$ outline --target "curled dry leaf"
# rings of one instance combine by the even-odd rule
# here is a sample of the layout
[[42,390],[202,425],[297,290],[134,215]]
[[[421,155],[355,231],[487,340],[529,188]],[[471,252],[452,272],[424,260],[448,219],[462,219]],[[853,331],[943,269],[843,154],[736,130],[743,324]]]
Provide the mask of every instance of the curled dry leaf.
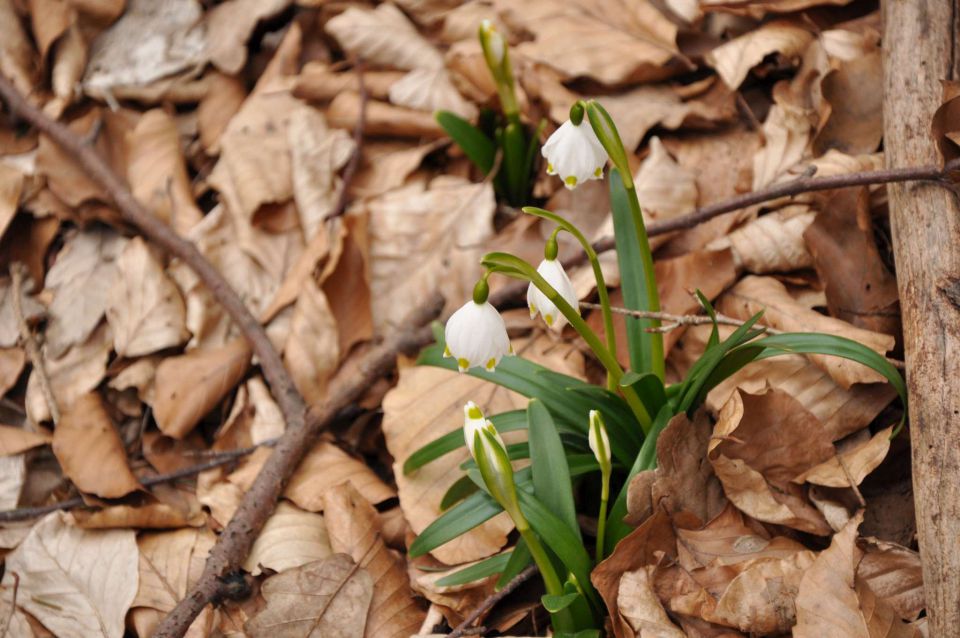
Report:
[[161,362],[156,371],[154,413],[158,426],[163,433],[174,438],[183,438],[194,428],[199,421],[231,391],[245,374],[250,364],[251,352],[245,340],[237,339],[220,348],[196,350],[180,356],[167,358]]
[[654,136],[650,142],[650,154],[645,158],[635,176],[635,181],[637,196],[642,208],[646,222],[666,220],[691,211],[696,207],[698,196],[696,181],[694,172],[681,166],[671,157],[658,137]]
[[857,56],[849,60],[833,61],[835,68],[824,77],[821,84],[821,90],[829,117],[822,126],[811,144],[816,156],[832,149],[851,154],[870,153],[877,150],[883,134],[883,74],[880,48],[874,43],[869,49],[859,51]]
[[919,553],[895,543],[873,539],[865,539],[863,546],[865,553],[857,568],[857,578],[863,581],[885,602],[891,605],[903,620],[914,621],[925,607],[922,568]]
[[[9,348],[17,345],[20,338],[20,330],[18,321],[14,311],[14,290],[10,278],[0,283],[0,347]],[[29,286],[29,281],[25,281],[21,295],[21,309],[26,320],[30,323],[43,315],[45,309],[36,299],[28,294]]]
[[890,446],[890,436],[893,425],[879,431],[862,444],[838,452],[836,456],[802,473],[793,480],[798,483],[806,482],[829,487],[850,487],[851,478],[858,486],[867,475],[879,466],[886,456]]
[[737,268],[756,274],[790,271],[812,267],[813,259],[804,240],[804,235],[817,214],[804,205],[787,207],[762,216],[733,231],[727,235],[710,243],[710,247],[716,249],[729,247],[732,251]]
[[624,631],[624,636],[631,636],[658,638],[683,638],[687,635],[671,622],[655,591],[652,575],[656,568],[651,565],[622,574],[618,590],[618,613],[620,622],[628,626],[634,633]]
[[65,638],[121,638],[124,634],[124,618],[138,591],[138,553],[134,530],[86,531],[68,526],[65,513],[54,512],[38,522],[16,550],[6,557],[3,597],[8,598],[13,580],[11,574],[15,572],[20,578],[17,603],[57,636]]
[[741,15],[749,16],[756,19],[761,19],[768,13],[790,13],[813,7],[832,5],[847,5],[852,0],[699,0],[700,5],[704,11],[721,11]]
[[323,517],[318,514],[304,511],[286,502],[280,502],[274,512],[266,522],[249,553],[244,564],[244,569],[254,575],[258,575],[264,567],[279,572],[299,567],[328,557],[331,553],[329,541]]
[[348,484],[343,484],[328,491],[325,496],[324,515],[333,551],[348,554],[373,577],[374,589],[364,634],[364,638],[405,638],[417,632],[425,616],[410,587],[403,561],[392,553],[384,544],[379,533],[376,510]]
[[307,278],[301,287],[293,312],[289,332],[283,352],[284,359],[298,389],[309,404],[316,404],[322,401],[326,393],[327,381],[335,370],[339,359],[338,328],[337,323],[325,294],[312,278]]
[[187,587],[199,577],[208,554],[215,541],[215,536],[208,530],[180,529],[176,531],[141,534],[137,541],[139,552],[139,588],[132,603],[132,607],[146,607],[169,613],[186,593]]
[[308,452],[287,484],[283,495],[307,511],[317,512],[323,510],[323,495],[326,490],[345,482],[349,482],[355,490],[371,503],[378,504],[396,496],[395,492],[378,477],[375,472],[362,461],[351,456],[329,441],[321,441]]
[[206,52],[213,64],[227,74],[238,74],[242,69],[247,57],[247,41],[260,21],[275,16],[291,4],[291,0],[230,0],[216,6],[206,14]]
[[128,241],[113,230],[103,228],[97,228],[77,233],[66,244],[48,273],[45,284],[46,288],[54,296],[48,308],[50,319],[46,332],[46,345],[48,356],[59,359],[70,346],[86,341],[100,322],[106,308],[111,289],[118,275],[117,260]]
[[200,141],[207,153],[213,156],[219,152],[219,139],[229,122],[241,107],[247,95],[244,83],[236,77],[210,70],[205,77],[209,83],[209,89],[200,100],[197,107],[197,126]]
[[65,474],[82,491],[106,498],[119,498],[140,488],[139,482],[130,470],[124,445],[99,396],[95,391],[80,397],[64,411],[54,431],[52,448]]
[[79,510],[71,514],[76,525],[85,529],[106,529],[129,528],[152,529],[173,529],[204,526],[207,517],[200,511],[198,502],[194,511],[188,511],[164,502],[153,502],[141,506],[121,505],[108,506],[94,511]]
[[16,508],[18,504],[26,477],[26,457],[23,453],[14,455],[5,455],[0,458],[0,491],[0,508],[7,510]]
[[370,574],[346,554],[338,553],[323,560],[315,561],[270,577],[263,584],[260,591],[266,602],[266,607],[244,625],[244,629],[253,638],[363,638],[368,612],[373,595],[374,584]]
[[114,336],[114,347],[119,356],[136,357],[183,344],[190,337],[185,326],[185,305],[176,286],[165,273],[162,267],[145,242],[138,236],[129,241],[116,261],[118,273],[107,296],[106,315]]
[[443,57],[431,44],[422,37],[415,27],[395,5],[384,2],[372,10],[352,7],[328,21],[325,28],[340,44],[348,52],[362,59],[389,67],[408,70],[419,69],[438,69],[443,67]]
[[[803,306],[792,298],[784,285],[775,279],[767,277],[747,276],[722,297],[719,311],[744,321],[759,311],[764,310],[763,322],[777,329],[792,332],[821,332],[845,337],[861,343],[883,355],[894,346],[894,337],[858,328],[842,320],[826,316]],[[854,383],[875,383],[885,381],[884,377],[866,366],[849,360],[820,355],[810,355],[811,360],[826,371],[843,389],[849,389]]]
[[[393,105],[374,99],[369,99],[365,107],[365,124],[364,129],[366,134],[394,137],[436,139],[446,137],[446,134],[436,121],[432,115],[421,111]],[[354,130],[359,120],[362,104],[361,95],[352,91],[342,91],[331,103],[327,111],[328,122],[335,127]]]
[[37,66],[35,60],[35,51],[25,30],[22,25],[17,10],[17,4],[12,0],[0,0],[0,73],[11,80],[16,88],[24,95],[29,95],[36,85]]
[[0,425],[0,456],[10,456],[18,454],[30,449],[51,443],[51,436],[46,431],[32,431],[18,427],[6,425]]
[[757,395],[735,392],[721,410],[708,451],[708,458],[729,499],[742,511],[761,521],[783,525],[814,534],[827,535],[831,530],[817,510],[809,504],[802,489],[789,481],[802,472],[832,457],[834,453],[833,445],[822,435],[819,421],[788,394],[774,389]]
[[15,168],[4,164],[0,164],[0,238],[2,238],[10,224],[17,210],[23,189],[24,179],[23,173]]
[[752,68],[757,65],[769,54],[776,53],[788,59],[800,57],[814,37],[810,31],[794,23],[783,21],[773,21],[715,48],[705,56],[705,61],[716,70],[728,87],[735,89],[741,85]]
[[834,537],[829,548],[823,551],[802,578],[796,599],[797,621],[792,634],[798,638],[829,636],[848,636],[852,638],[913,638],[921,636],[916,627],[903,623],[889,604],[877,597],[866,582],[856,577],[857,567],[863,557],[863,551],[856,546],[857,530],[864,516],[860,512]]
[[0,347],[0,396],[5,396],[10,389],[15,386],[24,368],[26,360],[26,356],[24,350],[20,348],[6,348]]

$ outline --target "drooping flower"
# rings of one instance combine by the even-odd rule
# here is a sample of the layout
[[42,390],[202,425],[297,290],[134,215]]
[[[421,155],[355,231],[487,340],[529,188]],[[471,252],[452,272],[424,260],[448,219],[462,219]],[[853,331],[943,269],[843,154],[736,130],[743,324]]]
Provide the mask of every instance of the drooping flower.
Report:
[[581,111],[580,122],[575,124],[573,120],[568,120],[556,130],[542,147],[541,152],[547,163],[547,174],[559,175],[567,189],[571,189],[588,180],[602,178],[604,167],[608,158],[607,153],[598,139],[589,122],[583,117]]
[[[579,312],[579,302],[571,281],[559,261],[555,259],[543,259],[536,270],[560,295],[566,302]],[[532,283],[528,286],[527,299],[531,319],[535,318],[538,313],[542,316],[549,327],[561,328],[567,320],[550,299]]]
[[488,371],[493,371],[503,356],[512,353],[511,346],[504,321],[495,308],[487,300],[480,303],[470,300],[454,313],[447,322],[445,330],[446,349],[444,353],[444,357],[454,357],[461,373],[473,367],[482,367]]
[[599,411],[592,409],[589,413],[588,444],[590,448],[593,452],[603,472],[608,472],[611,464],[611,455],[610,444],[604,421]]

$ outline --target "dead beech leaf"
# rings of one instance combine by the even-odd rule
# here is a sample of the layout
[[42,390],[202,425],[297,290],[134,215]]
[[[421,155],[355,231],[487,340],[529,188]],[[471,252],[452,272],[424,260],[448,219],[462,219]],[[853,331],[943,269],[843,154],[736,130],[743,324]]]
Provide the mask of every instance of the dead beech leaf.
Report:
[[165,359],[158,366],[155,379],[156,395],[153,409],[158,426],[163,433],[174,438],[182,438],[215,406],[233,389],[246,372],[250,364],[251,352],[245,340],[237,339],[220,348],[191,351],[184,355]]
[[[608,86],[640,81],[649,82],[670,77],[688,65],[679,61],[681,56],[676,46],[677,27],[655,8],[655,4],[642,0],[604,0],[600,2],[580,2],[576,0],[535,0],[519,5],[508,2],[498,2],[506,22],[529,31],[534,37],[533,42],[525,42],[516,47],[517,53],[554,69],[566,80],[587,76]],[[594,46],[598,42],[604,42],[604,47]]]
[[687,635],[673,624],[663,607],[654,589],[652,574],[656,568],[652,566],[648,566],[624,573],[620,580],[617,599],[619,620],[627,625],[634,631],[636,636],[644,638],[683,638]]
[[26,360],[26,356],[24,350],[20,348],[6,348],[0,347],[0,396],[5,396],[10,389],[16,384],[24,368]]
[[124,618],[136,595],[138,586],[138,554],[134,530],[87,531],[71,527],[66,522],[66,514],[55,511],[37,523],[18,548],[6,557],[3,597],[9,600],[12,583],[11,572],[16,572],[20,578],[17,603],[57,636],[65,638],[88,638],[94,636],[106,638],[121,638],[124,634]]
[[19,170],[4,164],[0,164],[0,238],[2,238],[10,224],[16,212],[20,201],[20,197],[23,190],[24,176]]
[[205,524],[206,516],[200,511],[198,502],[196,510],[190,512],[163,502],[152,502],[141,506],[119,505],[108,506],[94,511],[78,511],[71,514],[76,525],[85,529],[104,529],[127,528],[154,529],[177,529],[185,527],[198,527]]
[[326,296],[312,278],[307,278],[300,289],[298,298],[294,307],[288,336],[283,352],[284,359],[298,389],[309,404],[317,404],[324,398],[328,379],[335,370],[340,357],[337,323]]
[[804,472],[795,478],[794,482],[799,483],[803,482],[830,487],[851,487],[850,483],[851,477],[855,484],[859,485],[867,475],[879,466],[886,456],[890,446],[890,434],[893,429],[893,425],[879,431],[871,437],[863,444],[838,452],[836,456]]
[[865,539],[865,553],[857,568],[857,578],[864,581],[883,601],[891,605],[903,620],[914,621],[925,607],[922,569],[919,553],[895,543],[873,539]]
[[216,539],[210,530],[179,529],[174,531],[142,534],[137,539],[139,554],[139,588],[132,603],[132,607],[147,607],[163,612],[170,612],[186,593],[188,586],[198,578],[202,570],[207,556]]
[[669,154],[658,137],[654,136],[650,141],[650,154],[645,158],[635,176],[636,193],[644,214],[645,221],[663,221],[691,211],[697,206],[698,194],[694,172],[679,165]]
[[209,155],[216,155],[219,151],[219,139],[234,115],[238,112],[247,96],[245,84],[239,78],[211,70],[206,76],[209,83],[209,89],[201,99],[197,107],[197,127],[201,143]]
[[184,235],[204,216],[195,204],[190,181],[183,158],[179,134],[175,120],[162,109],[154,109],[143,114],[127,139],[130,152],[127,176],[135,197],[156,215],[175,229],[179,234]]
[[814,220],[816,213],[804,205],[787,207],[762,216],[731,232],[727,235],[712,242],[709,246],[715,249],[729,247],[732,252],[737,268],[756,274],[762,274],[803,269],[813,266],[813,259],[804,241],[804,234]]
[[327,441],[321,441],[308,452],[287,484],[283,495],[303,509],[317,513],[323,509],[323,494],[326,490],[347,481],[369,502],[377,504],[396,496],[394,490],[387,485],[362,461],[350,456],[334,444]]
[[335,38],[345,50],[363,59],[386,66],[407,70],[421,69],[438,69],[443,67],[443,57],[431,44],[422,37],[415,27],[397,7],[389,3],[384,3],[371,10],[352,7],[327,22],[325,29]]
[[776,53],[788,59],[800,56],[813,39],[813,34],[808,30],[794,23],[783,21],[774,21],[752,30],[741,36],[719,46],[705,55],[705,61],[714,68],[730,89],[737,89],[746,78],[750,70],[771,53]]
[[389,94],[390,103],[431,113],[439,110],[451,111],[468,120],[474,120],[478,113],[476,106],[461,95],[452,82],[446,68],[419,68],[411,71],[390,87]]
[[137,236],[129,241],[116,260],[118,273],[107,296],[106,315],[114,336],[115,349],[120,356],[137,357],[183,344],[189,338],[185,325],[185,306],[176,285],[168,278],[157,259],[143,240]]
[[11,456],[39,446],[51,443],[52,439],[48,432],[42,431],[36,432],[17,427],[6,425],[0,425],[0,456]]
[[[97,387],[105,375],[107,360],[112,349],[112,339],[108,325],[104,322],[93,333],[87,341],[71,348],[60,358],[45,357],[46,370],[56,402],[62,408],[67,407],[80,397]],[[25,405],[29,417],[38,423],[50,420],[49,408],[40,389],[36,371],[32,371],[27,386]]]
[[323,517],[318,514],[304,511],[288,503],[281,501],[264,526],[252,547],[244,564],[244,569],[254,575],[258,575],[264,567],[280,572],[299,567],[311,562],[324,559],[332,553]]
[[848,636],[852,638],[912,638],[921,636],[916,627],[903,623],[890,605],[879,599],[866,582],[856,577],[857,566],[863,557],[863,551],[856,546],[857,530],[864,516],[859,512],[833,539],[829,548],[823,551],[802,578],[796,600],[797,621],[792,634],[798,638],[829,636]]
[[18,607],[14,607],[12,601],[5,598],[0,598],[0,635],[15,637],[30,638],[34,638],[35,634],[31,625],[25,614]]
[[103,317],[110,291],[118,275],[117,260],[128,241],[111,229],[99,228],[77,233],[66,244],[48,273],[45,284],[53,299],[49,306],[50,321],[46,330],[46,345],[49,357],[58,358],[71,346],[86,341]]
[[339,553],[322,560],[312,562],[270,577],[263,584],[260,591],[266,602],[266,607],[243,626],[252,638],[362,638],[374,589],[374,584],[369,573],[358,566],[350,556]]
[[0,494],[0,506],[4,510],[17,508],[26,477],[26,456],[22,454],[0,456]]
[[[447,136],[431,114],[372,99],[367,102],[365,116],[365,131],[371,135],[411,138],[422,138],[439,139]],[[358,122],[361,109],[361,99],[358,93],[351,91],[343,91],[334,98],[327,111],[327,117],[330,124],[335,127],[354,130]]]
[[[14,310],[14,291],[11,280],[7,279],[0,284],[0,347],[9,348],[16,346],[20,338],[20,332],[18,322]],[[28,322],[32,322],[42,316],[45,311],[44,307],[32,296],[28,294],[30,283],[28,279],[24,284],[20,299],[21,307],[24,317]]]
[[247,56],[247,48],[246,43],[259,21],[275,16],[289,6],[291,0],[270,0],[266,2],[259,0],[230,0],[214,7],[205,16],[206,25],[207,53],[212,63],[223,72],[233,75],[241,71]]
[[81,491],[97,495],[103,498],[118,498],[140,488],[139,482],[130,470],[124,445],[104,407],[99,395],[93,391],[80,397],[65,410],[54,431],[52,448],[64,472],[77,486]]
[[413,596],[402,560],[389,551],[380,537],[377,512],[350,484],[343,484],[328,491],[325,496],[324,516],[333,552],[347,553],[373,577],[374,589],[364,634],[365,638],[405,638],[417,632],[426,616]]
[[370,286],[374,324],[379,331],[404,319],[409,307],[408,300],[421,297],[436,290],[443,294],[450,309],[458,307],[469,295],[478,275],[477,263],[484,250],[481,243],[492,235],[492,221],[495,205],[492,187],[488,184],[473,184],[462,178],[440,175],[425,189],[422,184],[411,184],[366,202],[371,217],[368,228],[370,239]]
[[877,150],[882,137],[883,121],[882,117],[883,81],[881,54],[879,46],[875,43],[870,50],[862,51],[853,59],[833,62],[837,66],[822,79],[821,88],[824,101],[828,106],[829,118],[821,127],[812,143],[813,151],[817,156],[832,148],[849,154],[871,153]]
[[706,11],[721,11],[761,19],[768,13],[790,13],[813,7],[831,5],[844,5],[849,4],[851,0],[699,0],[700,7]]
[[28,36],[22,25],[17,10],[17,4],[11,0],[0,0],[0,71],[5,77],[10,78],[15,87],[24,95],[29,95],[31,90],[36,86],[37,81],[36,54]]
[[783,525],[815,534],[826,535],[830,530],[823,518],[807,501],[803,490],[790,480],[799,473],[833,456],[834,447],[821,433],[819,421],[788,394],[773,389],[756,395],[736,391],[721,410],[708,449],[708,458],[729,499],[742,511],[761,521]]
[[[894,337],[858,328],[842,320],[825,316],[801,305],[791,297],[782,283],[770,277],[749,276],[743,279],[720,299],[719,310],[724,313],[745,320],[760,310],[764,310],[763,322],[777,329],[792,332],[821,332],[845,337],[861,343],[883,355],[894,347]],[[810,359],[828,373],[843,389],[849,389],[854,383],[876,383],[885,381],[884,377],[866,366],[849,360],[819,355],[810,355]]]

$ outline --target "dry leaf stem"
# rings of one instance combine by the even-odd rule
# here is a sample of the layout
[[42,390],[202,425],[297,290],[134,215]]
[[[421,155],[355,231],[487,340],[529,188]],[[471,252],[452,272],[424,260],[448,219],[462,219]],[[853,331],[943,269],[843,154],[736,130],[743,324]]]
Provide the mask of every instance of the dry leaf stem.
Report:
[[483,615],[530,578],[538,571],[536,565],[530,565],[522,571],[510,581],[500,590],[495,592],[483,600],[451,633],[447,635],[447,638],[459,638],[469,634],[471,625],[475,622]]
[[12,280],[12,303],[15,319],[17,323],[24,348],[36,374],[39,387],[48,407],[53,422],[56,426],[60,419],[60,410],[53,392],[42,354],[24,314],[22,302],[25,268],[23,264],[16,262],[10,265],[10,272]]
[[358,118],[353,132],[354,150],[342,173],[342,185],[335,206],[325,218],[330,219],[343,215],[349,202],[349,187],[359,167],[362,156],[362,147],[366,123],[369,94],[364,79],[364,65],[362,61],[358,61],[354,68],[357,78],[357,82],[360,101]]

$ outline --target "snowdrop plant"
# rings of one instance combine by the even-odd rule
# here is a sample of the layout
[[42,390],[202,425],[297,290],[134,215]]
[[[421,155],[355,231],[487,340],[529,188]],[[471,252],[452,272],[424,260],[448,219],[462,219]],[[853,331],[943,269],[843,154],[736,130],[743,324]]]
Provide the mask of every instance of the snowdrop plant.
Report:
[[448,111],[439,111],[434,115],[439,124],[483,174],[492,178],[494,188],[498,196],[512,206],[520,206],[528,200],[537,166],[537,154],[539,139],[546,122],[542,120],[535,129],[521,122],[519,101],[517,97],[507,41],[492,22],[485,20],[480,25],[478,35],[484,59],[496,86],[500,109],[499,113],[489,109],[483,110],[477,126]]
[[[515,548],[440,580],[439,585],[461,584],[499,573],[500,587],[534,561],[539,567],[547,592],[542,601],[552,617],[556,636],[600,636],[603,616],[601,601],[590,580],[590,572],[632,529],[625,523],[627,486],[638,472],[655,467],[656,438],[674,416],[696,411],[712,388],[750,362],[783,354],[823,354],[843,357],[874,368],[892,384],[906,405],[906,387],[900,374],[882,355],[850,339],[818,333],[788,333],[769,336],[754,327],[761,315],[755,315],[722,341],[711,302],[698,292],[703,310],[715,321],[704,352],[678,383],[666,384],[662,333],[656,320],[628,318],[626,335],[630,366],[626,371],[619,363],[607,288],[596,252],[579,229],[563,217],[543,209],[524,206],[523,211],[554,225],[538,267],[506,252],[490,252],[480,260],[484,270],[471,300],[449,319],[444,332],[437,331],[438,345],[422,352],[419,363],[460,370],[530,397],[527,409],[484,417],[479,406],[467,404],[463,435],[456,431],[425,445],[406,460],[403,470],[408,473],[466,444],[472,455],[462,466],[466,476],[451,487],[443,501],[444,512],[410,546],[412,556],[426,553],[506,510],[521,533]],[[567,121],[542,146],[549,172],[557,174],[569,188],[603,176],[605,162],[611,162],[608,179],[624,305],[633,310],[658,312],[659,302],[651,252],[626,153],[612,118],[597,101],[576,102]],[[528,303],[532,317],[539,315],[551,329],[569,323],[607,372],[605,387],[597,387],[515,356],[503,357],[510,349],[503,322],[487,300],[488,278],[495,274],[528,281]],[[603,339],[580,317],[577,296],[558,258],[557,234],[566,231],[582,246],[594,275],[603,321]],[[579,522],[597,516],[592,556]],[[526,430],[526,442],[507,445],[499,433]]]

